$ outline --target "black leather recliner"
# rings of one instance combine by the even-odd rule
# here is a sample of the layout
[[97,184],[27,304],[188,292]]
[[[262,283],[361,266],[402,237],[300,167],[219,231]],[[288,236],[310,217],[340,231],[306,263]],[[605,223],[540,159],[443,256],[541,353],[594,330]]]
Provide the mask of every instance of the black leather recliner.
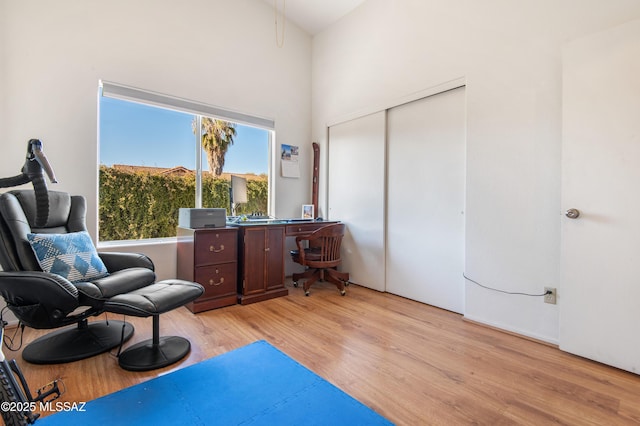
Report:
[[28,344],[23,351],[23,358],[29,362],[43,364],[75,361],[110,350],[130,338],[134,330],[130,323],[114,320],[89,322],[87,318],[107,312],[129,315],[154,317],[154,334],[151,344],[143,345],[144,354],[134,354],[130,368],[121,364],[125,369],[146,370],[170,364],[185,355],[189,348],[188,340],[181,338],[172,338],[180,341],[179,354],[165,355],[164,351],[175,352],[169,346],[173,344],[159,339],[157,322],[159,314],[194,300],[204,292],[200,284],[179,280],[168,280],[156,284],[153,262],[145,255],[126,253],[97,253],[109,272],[105,277],[72,283],[58,274],[43,272],[26,234],[64,234],[85,231],[86,202],[82,196],[74,196],[61,192],[49,191],[49,219],[43,228],[34,227],[36,215],[36,197],[32,190],[15,190],[0,195],[0,292],[10,309],[23,324],[36,329],[52,329],[77,324],[48,334]]

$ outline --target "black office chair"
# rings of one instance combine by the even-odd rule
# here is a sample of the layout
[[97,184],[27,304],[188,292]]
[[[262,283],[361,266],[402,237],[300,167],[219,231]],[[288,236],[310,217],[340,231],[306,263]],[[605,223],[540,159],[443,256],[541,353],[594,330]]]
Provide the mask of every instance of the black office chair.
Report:
[[158,336],[157,318],[159,314],[194,300],[204,292],[200,284],[179,280],[169,280],[157,283],[152,261],[144,255],[127,253],[92,253],[74,253],[75,264],[60,264],[65,255],[52,261],[69,275],[43,271],[43,266],[49,268],[49,260],[40,256],[49,250],[52,239],[61,238],[71,240],[69,253],[78,251],[79,237],[87,238],[85,221],[86,203],[83,197],[60,192],[49,191],[49,217],[44,227],[34,227],[37,210],[35,192],[30,190],[15,190],[0,195],[0,293],[4,298],[8,307],[24,325],[37,329],[53,329],[75,324],[75,327],[66,327],[36,339],[23,349],[23,359],[33,363],[44,364],[76,361],[110,350],[130,338],[134,330],[128,322],[114,320],[89,322],[87,318],[108,312],[140,316],[154,316],[153,338],[143,351],[135,356],[120,354],[129,360],[121,367],[133,370],[146,370],[165,366],[183,357],[189,349],[189,342],[182,338],[170,339],[166,342]]

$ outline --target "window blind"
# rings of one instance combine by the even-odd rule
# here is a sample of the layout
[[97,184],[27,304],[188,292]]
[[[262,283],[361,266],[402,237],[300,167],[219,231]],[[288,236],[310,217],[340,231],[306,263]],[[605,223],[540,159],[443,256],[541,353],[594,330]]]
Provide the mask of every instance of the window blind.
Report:
[[275,122],[271,119],[253,116],[195,101],[180,98],[168,95],[122,85],[110,82],[101,81],[100,85],[102,96],[135,102],[140,102],[164,108],[220,119],[237,123],[261,128],[269,130],[275,130]]

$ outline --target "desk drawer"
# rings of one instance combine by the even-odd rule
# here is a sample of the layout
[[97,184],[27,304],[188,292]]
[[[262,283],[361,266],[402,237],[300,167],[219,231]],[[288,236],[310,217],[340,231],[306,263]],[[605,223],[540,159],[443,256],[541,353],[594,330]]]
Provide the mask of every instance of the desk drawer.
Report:
[[195,281],[204,286],[206,292],[198,299],[201,300],[213,297],[217,297],[229,294],[235,294],[237,290],[236,284],[237,270],[237,263],[232,263],[201,267],[195,268]]
[[194,262],[195,266],[217,263],[232,262],[236,261],[237,257],[237,235],[235,230],[214,230],[205,232],[198,232],[195,243],[195,257]]
[[286,235],[289,236],[305,235],[310,233],[322,227],[332,224],[334,222],[322,222],[320,223],[308,223],[290,224],[286,226]]

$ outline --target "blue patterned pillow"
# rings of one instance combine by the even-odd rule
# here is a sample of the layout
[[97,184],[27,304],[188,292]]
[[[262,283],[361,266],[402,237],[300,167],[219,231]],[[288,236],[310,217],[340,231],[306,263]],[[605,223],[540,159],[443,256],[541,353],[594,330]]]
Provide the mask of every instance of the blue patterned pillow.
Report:
[[64,234],[26,234],[40,266],[43,271],[59,275],[73,282],[86,281],[107,276],[108,272],[104,264],[98,255],[90,236],[86,231]]

